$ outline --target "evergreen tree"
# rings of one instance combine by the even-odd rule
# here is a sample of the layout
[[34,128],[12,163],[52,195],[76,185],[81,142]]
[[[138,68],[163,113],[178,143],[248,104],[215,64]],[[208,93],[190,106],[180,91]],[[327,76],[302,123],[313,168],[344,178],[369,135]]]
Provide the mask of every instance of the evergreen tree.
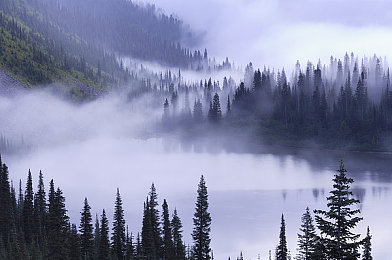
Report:
[[143,249],[143,253],[142,250],[141,250],[137,252],[138,256],[140,257],[144,256],[144,251],[147,254],[154,251],[153,244],[152,233],[151,220],[150,215],[151,217],[150,211],[149,200],[150,199],[146,198],[146,202],[144,203],[143,220],[142,226],[141,243],[141,249]]
[[93,229],[91,211],[91,207],[89,206],[87,198],[85,198],[84,203],[83,211],[81,213],[81,218],[79,228],[80,233],[81,253],[82,259],[86,260],[91,259],[93,258],[94,238],[93,233]]
[[105,210],[103,210],[101,217],[100,236],[98,252],[98,259],[101,260],[109,260],[110,258],[110,251],[109,232],[109,225],[108,220],[106,216]]
[[124,259],[125,247],[125,227],[124,212],[122,206],[122,201],[119,190],[118,188],[117,191],[115,204],[114,217],[111,241],[112,239],[112,248],[114,257],[118,260],[122,260]]
[[373,259],[371,253],[371,240],[372,236],[370,234],[370,230],[368,226],[367,230],[367,234],[363,241],[364,247],[364,249],[362,259],[365,260],[371,260]]
[[27,181],[26,186],[24,199],[22,216],[23,220],[23,230],[25,237],[25,241],[28,245],[32,242],[33,236],[33,201],[34,197],[33,190],[32,177],[30,169],[29,169]]
[[315,218],[317,226],[321,233],[322,237],[319,237],[325,247],[326,252],[325,252],[328,259],[358,259],[359,255],[358,250],[361,241],[357,241],[361,235],[355,234],[351,231],[363,218],[355,216],[360,213],[360,209],[352,209],[352,207],[361,202],[353,198],[353,194],[350,188],[350,184],[353,183],[353,179],[347,177],[346,174],[347,171],[344,166],[343,160],[341,160],[339,169],[333,180],[334,182],[333,189],[331,192],[331,196],[327,197],[329,210],[315,210],[316,215]]
[[48,254],[47,258],[55,260],[59,259],[63,259],[64,255],[68,255],[67,245],[68,241],[67,236],[69,229],[67,211],[65,207],[65,199],[62,192],[58,187],[56,191],[54,189],[54,183],[51,179],[50,186],[49,196],[48,215],[47,225],[48,245]]
[[202,121],[203,117],[202,104],[199,98],[197,101],[195,100],[193,111],[193,117],[196,122],[198,122]]
[[174,246],[172,238],[172,229],[169,217],[169,211],[167,203],[165,198],[162,206],[163,210],[162,214],[163,224],[163,245],[162,249],[163,253],[163,259],[174,259],[174,254],[175,256],[174,250]]
[[184,244],[182,240],[182,224],[177,212],[175,208],[173,215],[171,223],[172,229],[172,233],[174,248],[174,259],[178,260],[182,260],[185,259],[185,248]]
[[216,123],[220,121],[222,117],[221,107],[220,105],[219,96],[216,92],[215,94],[212,102],[210,105],[210,109],[208,115],[209,118],[211,122],[215,122]]
[[277,247],[276,255],[276,259],[279,260],[287,260],[288,254],[287,244],[286,235],[286,231],[285,222],[283,214],[282,213],[281,219],[281,223],[279,239],[279,243]]
[[97,213],[96,216],[96,220],[94,230],[94,255],[93,259],[98,259],[98,253],[100,241],[100,225]]
[[153,259],[155,259],[161,255],[162,240],[161,236],[162,232],[160,225],[160,220],[159,215],[158,204],[157,199],[158,201],[156,190],[154,183],[152,183],[150,192],[149,193],[149,199],[150,197],[149,204],[150,223],[151,227],[151,241],[152,243],[151,248],[152,252],[147,252],[147,249],[145,249],[144,253],[151,257]]
[[[80,260],[81,258],[81,241],[78,233],[77,232],[77,228],[75,224],[73,224],[70,226],[69,235],[69,259],[72,260]],[[62,258],[66,258],[65,254]],[[87,259],[83,257],[82,257],[82,259]]]
[[10,186],[8,172],[8,167],[4,164],[1,165],[1,156],[0,158],[0,209],[1,207],[0,214],[0,236],[2,240],[3,246],[7,246],[9,236],[11,232],[12,218],[12,206]]
[[315,228],[313,224],[313,220],[311,216],[311,214],[308,207],[307,206],[306,210],[301,219],[302,223],[300,228],[301,234],[298,234],[298,254],[297,259],[302,260],[309,260],[311,259],[315,249],[316,239],[316,235]]
[[47,211],[46,200],[46,196],[45,191],[42,171],[40,171],[39,174],[38,190],[35,194],[34,201],[34,224],[35,228],[34,231],[37,237],[39,242],[38,242],[41,246],[41,250],[43,250],[42,246],[45,244],[44,240],[45,242],[46,218]]
[[125,259],[128,260],[133,260],[135,255],[135,252],[133,244],[133,238],[132,234],[133,233],[129,234],[128,227],[127,225],[126,232],[126,246]]
[[203,175],[202,175],[199,183],[197,193],[198,193],[193,221],[194,225],[192,235],[194,243],[193,248],[193,254],[195,260],[211,260],[210,254],[211,250],[210,245],[211,240],[210,237],[210,231],[211,219],[210,214],[208,211],[208,194],[205,180]]
[[231,113],[231,104],[230,97],[228,94],[227,103],[226,116],[229,116]]

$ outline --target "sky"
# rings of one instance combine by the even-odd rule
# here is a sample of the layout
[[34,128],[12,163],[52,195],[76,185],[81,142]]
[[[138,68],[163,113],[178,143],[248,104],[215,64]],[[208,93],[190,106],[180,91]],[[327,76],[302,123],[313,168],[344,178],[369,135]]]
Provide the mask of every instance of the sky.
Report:
[[185,5],[183,0],[142,0],[146,2],[153,3],[167,13],[174,13],[193,29],[205,35],[200,47],[207,47],[211,56],[222,59],[227,56],[235,61],[237,65],[244,65],[251,62],[257,66],[292,67],[298,59],[303,64],[310,60],[316,63],[320,57],[322,62],[328,63],[330,55],[343,57],[346,52],[353,52],[360,57],[373,55],[390,57],[392,42],[392,11],[389,1],[383,0],[344,0],[298,0],[294,1],[288,0],[187,0]]

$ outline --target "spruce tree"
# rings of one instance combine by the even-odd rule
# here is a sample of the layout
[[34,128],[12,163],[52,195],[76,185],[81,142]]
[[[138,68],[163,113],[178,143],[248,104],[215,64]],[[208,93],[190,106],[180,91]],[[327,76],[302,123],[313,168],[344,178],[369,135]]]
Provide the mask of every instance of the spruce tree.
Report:
[[4,246],[6,246],[8,242],[8,238],[11,232],[12,208],[11,194],[10,187],[8,171],[8,167],[4,164],[1,165],[1,156],[0,159],[0,209],[1,207],[0,214],[0,236],[2,240]]
[[47,210],[46,201],[46,197],[43,178],[42,171],[40,171],[39,174],[38,190],[35,194],[34,201],[34,227],[35,225],[34,232],[35,232],[42,250],[43,250],[42,246],[45,244],[44,239],[45,241],[46,219]]
[[110,251],[109,232],[109,225],[108,220],[106,216],[105,210],[103,210],[101,217],[100,236],[98,251],[98,260],[109,260],[110,258]]
[[138,253],[139,256],[142,257],[144,252],[149,255],[153,250],[154,252],[153,247],[152,231],[151,224],[150,211],[149,200],[147,196],[145,204],[144,202],[143,220],[142,224],[141,243],[141,248],[143,249],[143,253],[141,250]]
[[81,253],[82,259],[86,260],[94,258],[93,257],[94,239],[93,232],[93,228],[91,212],[91,207],[89,206],[87,198],[85,198],[84,201],[83,211],[81,213],[81,218],[79,227],[81,248]]
[[367,234],[363,241],[364,249],[362,259],[365,260],[371,260],[373,259],[371,253],[371,240],[372,236],[370,234],[370,230],[368,226],[367,230]]
[[210,214],[208,211],[208,194],[205,180],[203,175],[202,175],[199,183],[197,193],[198,193],[193,221],[194,225],[192,236],[194,242],[193,249],[194,260],[210,260],[211,258],[210,254],[211,250],[210,245],[211,240],[210,237],[210,231],[211,219]]
[[174,259],[174,246],[172,238],[172,229],[169,217],[169,212],[168,205],[165,198],[162,206],[163,210],[162,214],[163,224],[163,259]]
[[122,260],[124,259],[125,247],[125,227],[124,212],[122,206],[122,200],[120,194],[119,189],[117,189],[116,199],[115,203],[114,218],[112,232],[112,238],[111,236],[112,244],[111,242],[113,252],[113,256],[118,260]]
[[93,259],[98,259],[98,253],[100,241],[100,225],[98,216],[96,213],[96,218],[94,230],[94,255]]
[[174,259],[178,260],[182,260],[185,259],[185,248],[184,244],[182,240],[182,224],[177,212],[175,208],[173,215],[173,217],[171,223],[172,229],[172,233],[174,248]]
[[315,210],[316,215],[315,218],[317,226],[321,233],[322,237],[318,237],[322,242],[325,247],[325,253],[328,259],[358,259],[359,256],[358,249],[361,243],[358,239],[361,235],[352,233],[352,229],[363,219],[356,215],[360,213],[360,209],[353,209],[353,206],[360,203],[359,201],[353,198],[353,194],[349,187],[353,183],[353,179],[347,177],[346,174],[347,171],[344,166],[343,160],[340,161],[340,168],[336,171],[338,172],[333,179],[334,183],[332,192],[330,190],[331,196],[327,197],[329,210]]
[[23,207],[22,218],[23,222],[23,226],[22,226],[25,237],[25,241],[28,245],[32,242],[33,236],[33,203],[34,195],[33,190],[32,177],[30,169],[29,168],[25,192]]
[[306,210],[301,219],[302,222],[300,230],[301,234],[298,234],[298,252],[297,259],[305,260],[309,260],[311,259],[315,249],[316,239],[316,233],[315,228],[313,224],[313,220],[310,212],[308,207],[307,206]]
[[288,253],[286,235],[286,228],[285,223],[284,216],[282,213],[281,219],[281,223],[279,239],[279,243],[277,247],[276,254],[276,259],[279,260],[287,260]]
[[54,189],[54,183],[51,179],[50,186],[49,196],[48,215],[47,225],[48,245],[48,253],[47,258],[55,260],[59,259],[63,259],[64,255],[68,254],[68,250],[67,246],[68,240],[67,235],[69,230],[68,217],[66,214],[67,211],[65,207],[65,198],[59,187],[55,192]]
[[125,259],[128,260],[133,260],[135,255],[135,252],[133,244],[133,238],[132,234],[133,233],[129,234],[128,227],[127,225],[126,232],[126,242]]
[[159,257],[163,257],[161,255],[162,240],[161,235],[162,231],[160,225],[160,220],[159,215],[158,204],[157,200],[158,200],[156,189],[154,183],[152,183],[150,192],[149,193],[149,212],[150,216],[151,234],[152,245],[151,246],[152,251],[148,253],[145,249],[145,254],[149,255],[149,253],[153,260]]
[[[74,224],[73,223],[70,227],[69,234],[69,259],[72,260],[87,259],[83,257],[81,259],[81,241],[79,235],[77,231],[77,226]],[[63,257],[66,258],[65,254]]]

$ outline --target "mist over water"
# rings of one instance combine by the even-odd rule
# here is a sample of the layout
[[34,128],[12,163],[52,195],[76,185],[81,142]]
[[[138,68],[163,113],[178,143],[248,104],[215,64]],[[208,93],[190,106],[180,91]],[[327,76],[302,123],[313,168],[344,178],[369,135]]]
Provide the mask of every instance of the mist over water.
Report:
[[306,207],[321,209],[326,207],[326,197],[332,185],[331,180],[340,158],[344,156],[349,175],[357,181],[353,185],[355,196],[362,201],[361,207],[364,219],[356,231],[363,234],[369,224],[373,238],[373,256],[377,259],[385,259],[389,250],[388,240],[392,235],[392,227],[389,220],[392,210],[384,205],[391,205],[392,195],[391,158],[391,154],[350,153],[278,148],[266,148],[257,152],[244,150],[240,152],[227,151],[223,148],[212,151],[195,142],[187,144],[175,138],[159,137],[145,138],[151,130],[154,121],[160,118],[162,110],[143,110],[147,97],[130,104],[123,94],[110,95],[84,105],[74,105],[45,92],[39,92],[13,97],[1,97],[0,102],[1,133],[10,138],[22,138],[33,146],[32,152],[2,156],[9,167],[14,186],[21,180],[24,188],[28,169],[32,170],[35,188],[39,170],[43,171],[46,189],[51,178],[63,189],[72,223],[78,223],[84,197],[88,198],[94,215],[100,213],[104,207],[112,219],[116,187],[120,189],[123,200],[126,220],[130,230],[135,234],[141,230],[143,204],[152,182],[156,185],[160,205],[166,197],[171,213],[176,207],[184,224],[184,236],[186,244],[191,244],[192,219],[195,205],[197,184],[202,173],[205,177],[209,191],[210,210],[212,215],[212,243],[215,259],[235,258],[242,250],[246,259],[256,259],[259,253],[262,259],[268,258],[268,250],[274,251],[279,236],[280,216],[284,212],[287,223],[288,246],[294,257],[300,218]]

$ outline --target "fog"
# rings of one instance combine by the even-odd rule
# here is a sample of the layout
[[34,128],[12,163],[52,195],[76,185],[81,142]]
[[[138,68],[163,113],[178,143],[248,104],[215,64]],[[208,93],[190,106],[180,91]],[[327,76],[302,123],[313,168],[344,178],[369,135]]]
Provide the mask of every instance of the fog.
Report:
[[380,56],[390,56],[389,46],[392,44],[391,13],[388,0],[372,1],[366,0],[356,1],[323,0],[319,1],[305,0],[296,1],[278,0],[274,1],[264,0],[188,0],[185,8],[183,2],[178,0],[143,0],[154,3],[168,13],[175,13],[194,29],[204,34],[204,40],[200,47],[207,47],[211,56],[222,58],[229,56],[238,64],[244,65],[251,61],[258,67],[265,65],[277,68],[285,67],[290,69],[297,60],[305,64],[309,59],[314,61],[320,58],[326,63],[331,55],[338,56],[343,56],[345,52],[353,52],[361,56],[365,55],[370,56],[375,53]]
[[63,189],[72,223],[78,223],[84,197],[88,198],[94,215],[105,208],[111,221],[113,211],[116,187],[120,189],[123,200],[127,224],[134,234],[141,231],[143,203],[153,181],[156,185],[160,204],[167,198],[171,212],[176,207],[184,224],[184,239],[187,244],[191,244],[192,220],[198,180],[202,173],[206,178],[209,194],[212,219],[212,246],[216,259],[235,258],[242,250],[247,259],[257,259],[258,254],[266,260],[269,249],[273,251],[278,240],[281,213],[286,215],[288,241],[291,252],[295,255],[297,234],[301,216],[307,205],[311,208],[325,208],[325,197],[330,189],[332,176],[341,156],[345,157],[350,176],[354,176],[357,181],[354,186],[356,196],[363,201],[361,208],[365,218],[357,230],[364,234],[366,226],[370,225],[373,236],[373,254],[376,259],[381,259],[389,252],[389,246],[384,242],[392,235],[389,219],[390,212],[385,213],[383,205],[391,203],[390,155],[378,155],[355,153],[300,151],[282,151],[278,149],[270,152],[248,153],[236,153],[219,149],[212,153],[202,147],[196,149],[197,143],[184,143],[173,137],[156,137],[151,134],[155,120],[160,118],[162,111],[145,109],[144,105],[150,98],[145,96],[132,103],[128,102],[124,93],[110,94],[90,103],[74,105],[44,90],[26,94],[0,98],[0,133],[15,139],[21,136],[33,147],[31,151],[12,155],[3,155],[3,160],[8,164],[14,185],[21,179],[24,188],[28,169],[32,170],[35,188],[39,170],[43,171],[47,190],[50,178]]

